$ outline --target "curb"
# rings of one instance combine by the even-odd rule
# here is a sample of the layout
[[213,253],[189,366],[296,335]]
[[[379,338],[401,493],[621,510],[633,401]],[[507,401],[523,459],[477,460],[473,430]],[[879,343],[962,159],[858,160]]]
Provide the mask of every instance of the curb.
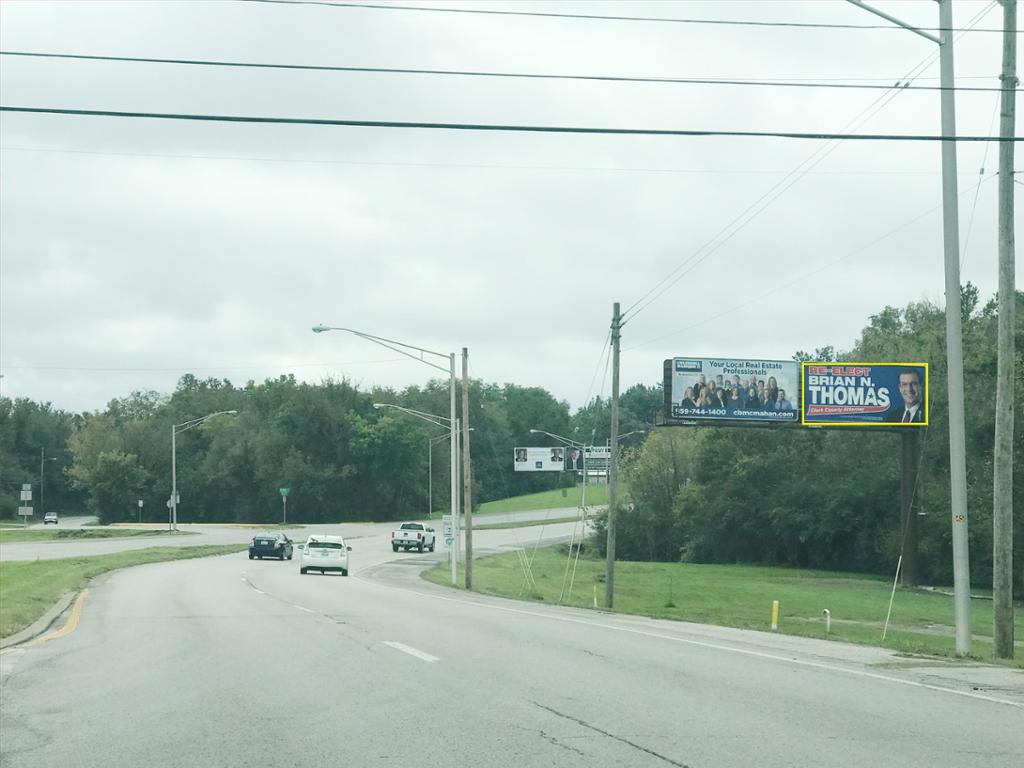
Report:
[[67,609],[78,595],[80,591],[65,593],[44,615],[28,627],[10,636],[0,639],[0,649],[4,649],[18,645],[33,639],[46,632]]

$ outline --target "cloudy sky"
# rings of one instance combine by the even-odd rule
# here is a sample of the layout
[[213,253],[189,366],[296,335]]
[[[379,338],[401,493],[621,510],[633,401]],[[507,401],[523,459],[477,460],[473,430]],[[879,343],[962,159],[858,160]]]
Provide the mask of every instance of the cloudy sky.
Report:
[[[663,358],[681,355],[781,358],[828,344],[847,349],[879,309],[923,299],[943,303],[940,148],[936,142],[821,141],[774,138],[600,136],[171,121],[3,112],[0,129],[0,392],[88,411],[135,390],[171,391],[184,372],[242,382],[292,373],[304,381],[343,376],[363,386],[422,384],[436,372],[346,333],[312,334],[315,323],[344,326],[446,352],[469,347],[473,377],[545,387],[575,407],[611,389],[604,358],[612,303],[629,310],[623,336],[622,385],[658,382]],[[0,3],[0,49],[7,51],[312,65],[565,75],[764,80],[881,86],[938,84],[937,45],[906,30],[707,24],[438,12],[410,6],[885,27],[886,22],[846,2],[402,2],[406,9],[253,2],[7,2]],[[359,120],[715,130],[939,134],[939,91],[627,82],[310,71],[2,56],[0,60],[0,102],[7,106]],[[987,297],[996,292],[996,144],[970,143],[958,149],[963,273]],[[973,30],[957,37],[956,83],[963,88],[998,89],[1000,34]],[[998,131],[997,91],[957,92],[957,133],[984,137]],[[955,0],[955,27],[1001,28],[1002,8],[989,0]],[[876,0],[875,6],[924,28],[938,26],[937,3]]]

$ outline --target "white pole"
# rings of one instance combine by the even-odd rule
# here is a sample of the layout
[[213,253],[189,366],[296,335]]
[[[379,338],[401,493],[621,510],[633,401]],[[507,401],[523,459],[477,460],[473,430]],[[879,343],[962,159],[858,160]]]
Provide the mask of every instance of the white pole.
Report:
[[956,650],[958,655],[968,655],[971,647],[970,612],[970,583],[966,481],[965,414],[963,365],[960,276],[956,142],[952,139],[956,134],[954,93],[953,24],[951,0],[939,0],[941,37],[940,48],[941,119],[942,135],[949,138],[942,142],[943,222],[945,269],[946,333],[950,447],[950,468]]
[[451,548],[451,586],[456,588],[459,538],[459,528],[458,451],[456,407],[456,370],[455,353],[450,353],[450,360],[450,483],[451,487],[450,502],[452,521],[453,544]]
[[433,439],[428,440],[428,519],[432,519],[432,453]]
[[172,482],[171,505],[171,530],[177,530],[177,500],[176,477],[176,429],[172,424]]

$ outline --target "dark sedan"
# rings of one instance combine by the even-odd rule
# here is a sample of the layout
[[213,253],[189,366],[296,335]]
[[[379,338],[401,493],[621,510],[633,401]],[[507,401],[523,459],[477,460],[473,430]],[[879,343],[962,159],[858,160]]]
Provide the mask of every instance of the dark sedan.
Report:
[[283,560],[291,560],[293,553],[293,542],[283,533],[276,534],[258,534],[254,536],[249,547],[249,559],[262,559],[267,556]]

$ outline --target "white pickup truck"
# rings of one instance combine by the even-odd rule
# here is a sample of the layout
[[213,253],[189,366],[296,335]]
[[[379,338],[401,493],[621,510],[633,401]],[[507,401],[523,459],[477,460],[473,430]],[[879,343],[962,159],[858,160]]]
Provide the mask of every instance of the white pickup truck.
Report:
[[419,523],[409,522],[401,525],[399,529],[392,531],[391,540],[393,551],[415,549],[421,553],[425,550],[433,552],[435,548],[436,537],[433,528],[427,527]]

